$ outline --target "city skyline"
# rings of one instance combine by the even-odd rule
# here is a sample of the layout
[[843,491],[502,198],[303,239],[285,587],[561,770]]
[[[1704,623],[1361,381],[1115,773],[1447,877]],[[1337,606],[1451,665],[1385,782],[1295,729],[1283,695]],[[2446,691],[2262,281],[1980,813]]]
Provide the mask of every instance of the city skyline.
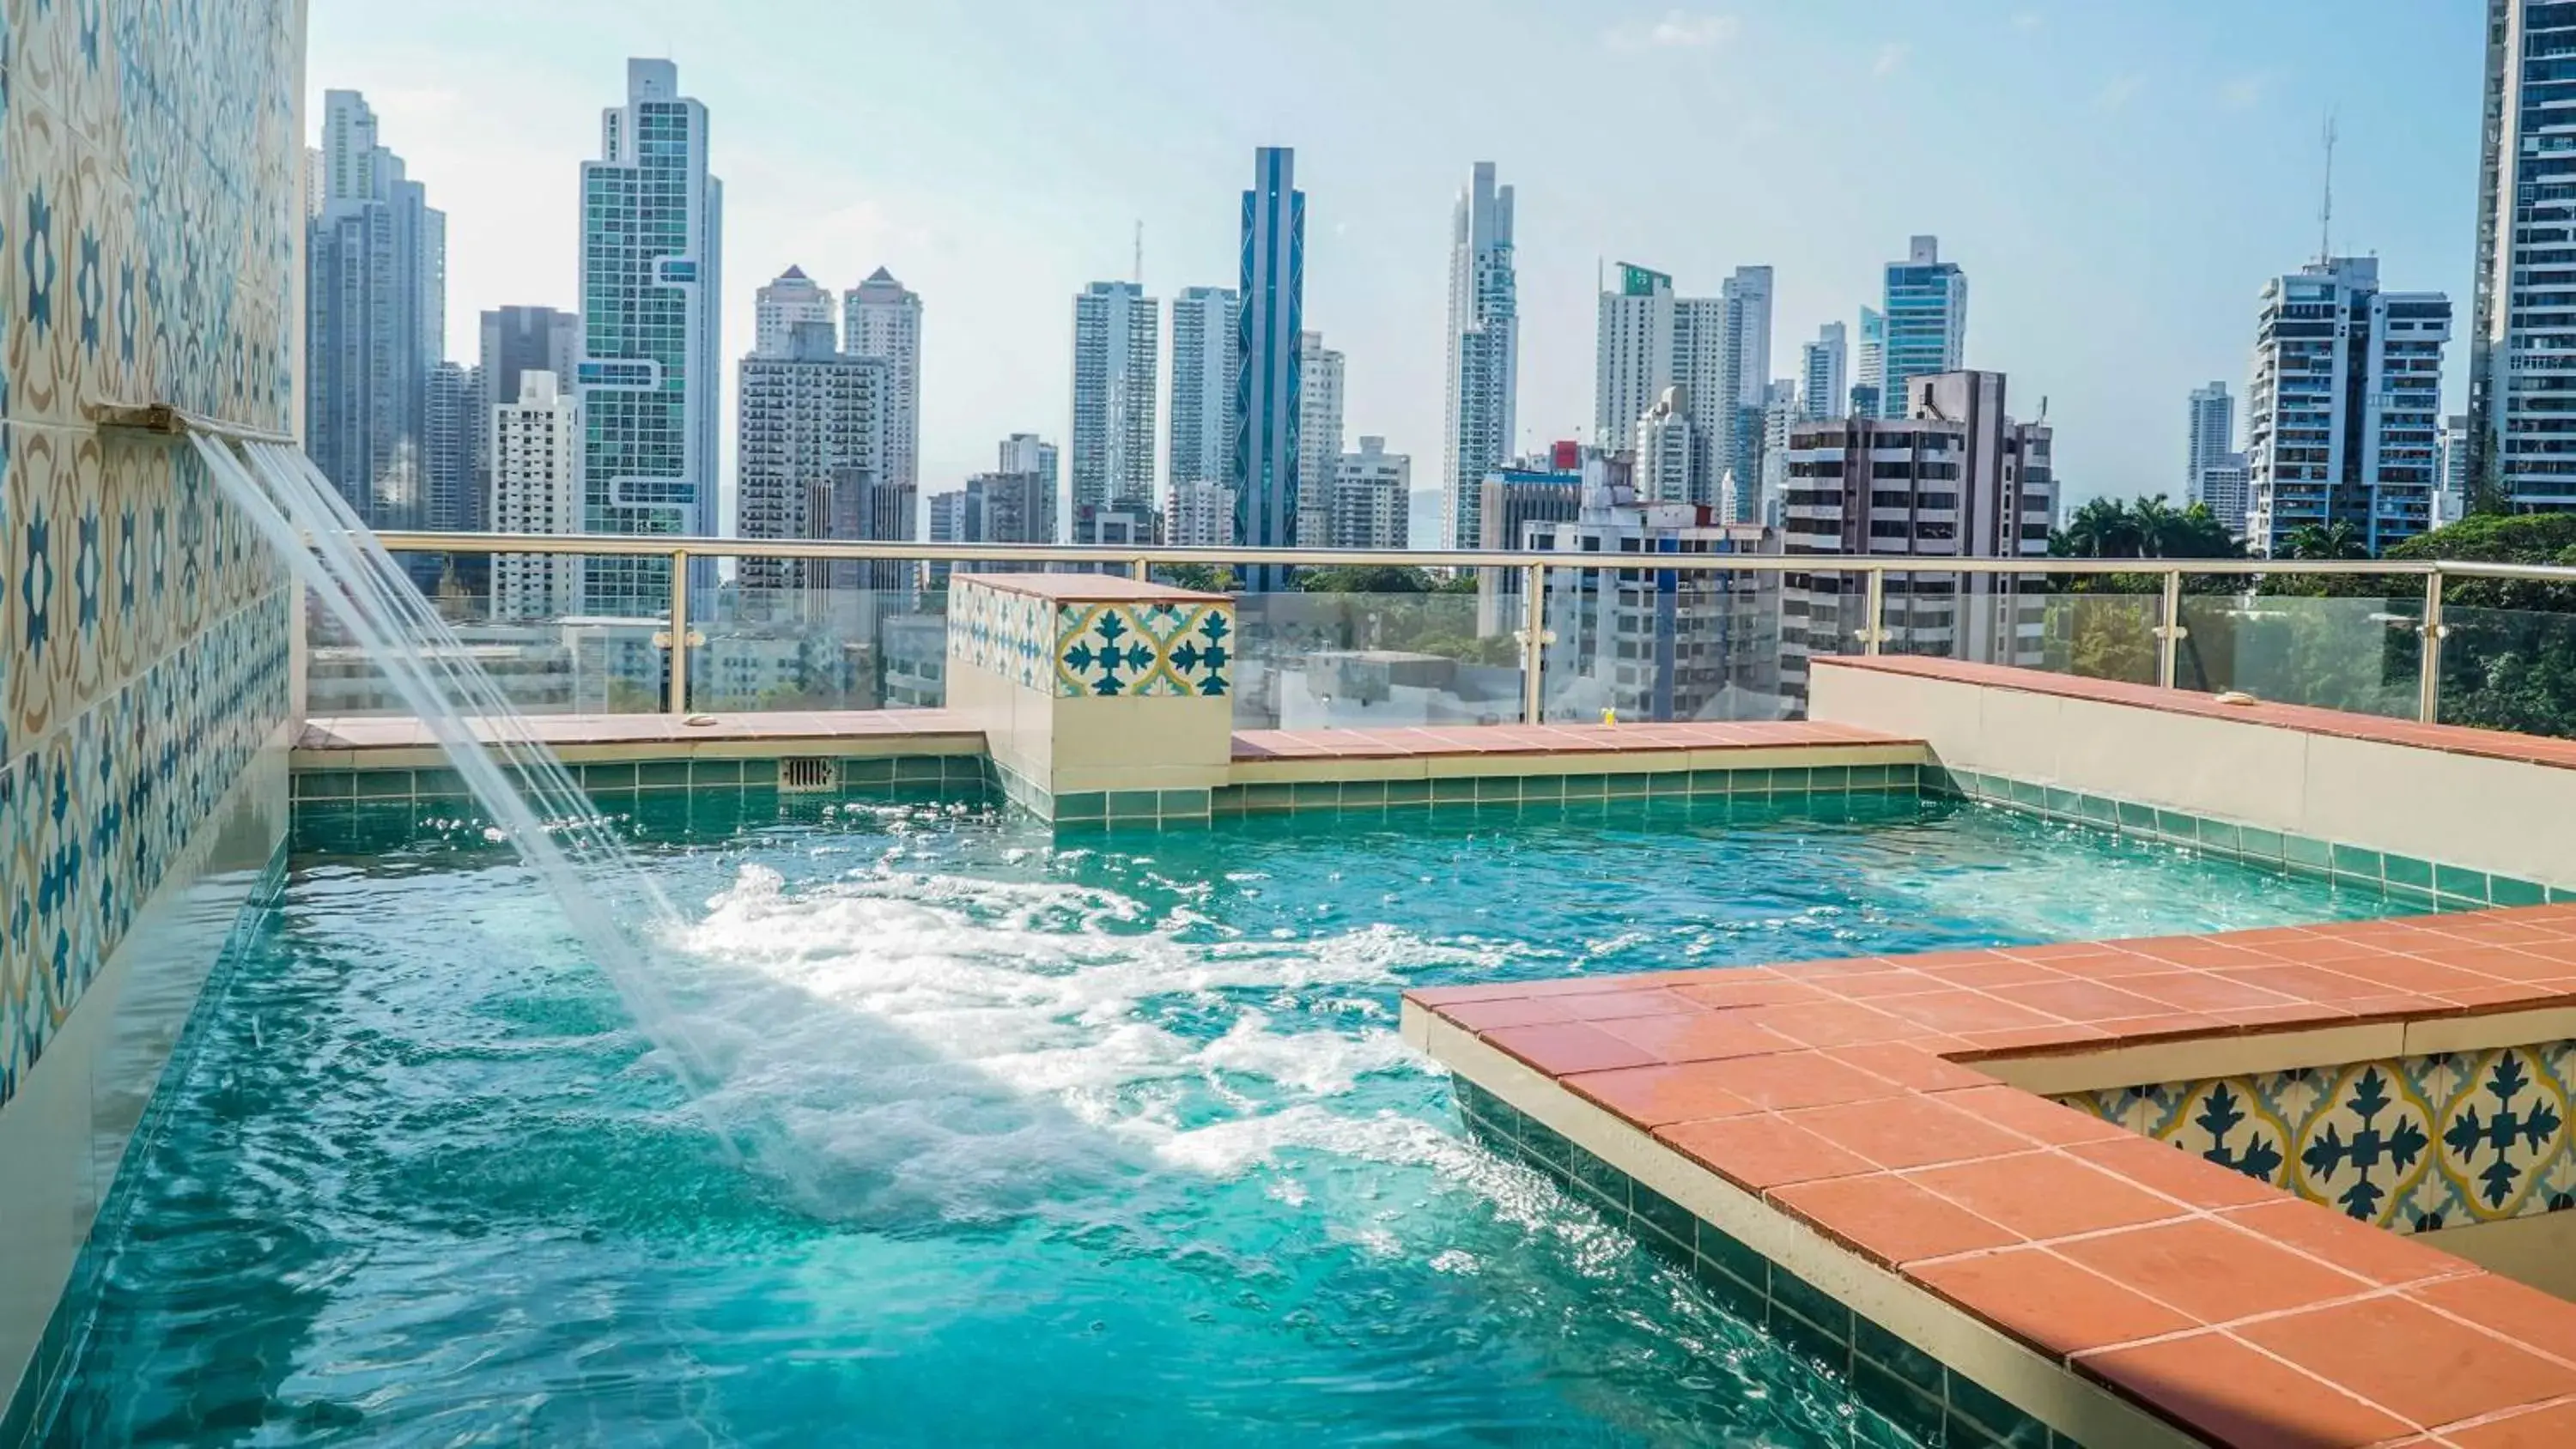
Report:
[[[739,37],[685,7],[644,5],[543,27],[566,43],[540,46],[467,3],[450,14],[369,15],[330,2],[316,8],[312,85],[363,89],[452,218],[449,334],[491,306],[572,303],[574,169],[627,54],[672,53],[713,115],[713,165],[730,180],[723,336],[750,340],[753,278],[798,264],[836,293],[883,265],[927,299],[921,486],[950,488],[981,467],[992,437],[1067,417],[1063,297],[1090,281],[1129,273],[1137,219],[1145,222],[1144,287],[1154,297],[1234,282],[1231,201],[1252,145],[1294,145],[1312,206],[1306,322],[1353,358],[1349,417],[1420,460],[1416,487],[1437,482],[1442,446],[1446,234],[1461,168],[1494,159],[1520,192],[1517,244],[1523,356],[1513,453],[1591,431],[1589,336],[1596,266],[1626,255],[1711,283],[1748,264],[1779,268],[1772,355],[1875,302],[1881,266],[1923,232],[1980,280],[1966,365],[2012,372],[2020,397],[2048,396],[2070,497],[2169,490],[2184,444],[2169,399],[2197,382],[2247,373],[2247,318],[2263,280],[2315,242],[2316,116],[2335,103],[2345,140],[2337,188],[2337,250],[2380,254],[2388,274],[2465,298],[2471,261],[2480,55],[2476,17],[2376,7],[2405,24],[2338,24],[2290,70],[2265,35],[2313,37],[2319,5],[2245,17],[2103,17],[2046,5],[1978,4],[1915,26],[1854,6],[1736,14],[1533,7],[1508,34],[1463,38],[1480,55],[1562,51],[1582,74],[1622,77],[1613,118],[1579,125],[1487,107],[1457,118],[1407,104],[1401,145],[1312,103],[1314,85],[1187,86],[1165,98],[1132,97],[994,150],[991,121],[970,124],[921,84],[866,98],[849,124],[885,143],[833,151],[790,85],[770,85]],[[1881,112],[1946,116],[1962,134],[1914,141],[1871,122],[1824,150],[1823,160],[1919,165],[1967,136],[1986,149],[1952,187],[1844,192],[1783,178],[1776,140],[1800,123],[1774,73],[1800,66],[1851,91],[1855,123]],[[1363,86],[1455,6],[1288,28],[1279,43]],[[1583,164],[1604,126],[1688,128],[1709,184],[1663,187],[1653,146]],[[1100,58],[1110,31],[1152,24],[1158,6],[1126,6],[1094,17],[1029,16],[1051,40]],[[929,15],[890,19],[887,43],[963,47],[939,68],[994,62],[997,44]],[[2030,83],[2008,98],[1959,81],[1959,63],[1993,47]],[[1024,126],[1063,91],[1041,77],[994,117]],[[1171,47],[1233,44],[1252,22],[1228,16]],[[2401,99],[2367,82],[2404,73]],[[2105,325],[2124,338],[2116,358],[2098,345]],[[830,11],[810,9],[811,30],[835,33]],[[2462,407],[2456,362],[2444,406]]]

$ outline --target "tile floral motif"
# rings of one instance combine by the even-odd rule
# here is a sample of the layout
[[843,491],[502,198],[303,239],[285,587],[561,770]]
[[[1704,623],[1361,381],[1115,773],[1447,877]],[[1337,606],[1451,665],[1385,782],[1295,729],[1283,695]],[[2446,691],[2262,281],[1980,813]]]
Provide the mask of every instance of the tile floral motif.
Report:
[[2576,1092],[2576,1043],[2563,1042],[2414,1057],[2187,1082],[2149,1084],[2066,1095],[2059,1101],[2369,1223],[2410,1233],[2576,1208],[2576,1142],[2570,1132],[2571,1092]]
[[1186,603],[1068,603],[1058,606],[1055,646],[1055,688],[1059,697],[1226,697],[1229,687],[1233,637],[1233,605],[1193,600]]

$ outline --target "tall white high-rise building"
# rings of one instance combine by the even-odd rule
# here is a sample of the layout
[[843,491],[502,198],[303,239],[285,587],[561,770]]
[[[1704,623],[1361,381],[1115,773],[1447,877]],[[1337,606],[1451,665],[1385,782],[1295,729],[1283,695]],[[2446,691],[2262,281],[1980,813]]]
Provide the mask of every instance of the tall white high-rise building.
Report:
[[1757,467],[1768,377],[1748,369],[1768,366],[1771,301],[1770,268],[1740,268],[1715,298],[1677,298],[1668,275],[1622,262],[1617,288],[1600,294],[1596,342],[1596,436],[1615,448],[1635,436],[1641,419],[1673,390],[1688,419],[1692,456],[1682,480],[1685,496],[1657,499],[1641,481],[1638,494],[1649,501],[1718,505],[1723,478],[1741,459],[1749,486]]
[[1967,279],[1957,264],[1940,260],[1937,236],[1917,235],[1910,239],[1908,260],[1886,265],[1884,279],[1882,416],[1903,419],[1909,406],[1908,384],[1915,377],[1960,370],[1963,362],[1968,293]]
[[1299,539],[1308,546],[1316,546],[1330,536],[1338,465],[1343,455],[1345,361],[1343,353],[1324,347],[1320,332],[1301,333],[1298,357],[1300,376],[1298,475],[1307,484],[1301,493]]
[[1328,530],[1329,545],[1335,548],[1389,550],[1406,548],[1409,536],[1410,460],[1407,455],[1387,453],[1383,436],[1361,436],[1358,451],[1342,454],[1336,461]]
[[[719,532],[717,422],[720,412],[721,185],[708,171],[708,114],[702,103],[680,94],[676,66],[666,60],[629,60],[626,100],[602,113],[600,159],[582,162],[581,350],[576,388],[584,426],[582,530],[601,533],[714,535]],[[628,615],[667,615],[670,598],[669,564],[639,557],[592,559],[584,572],[587,613]],[[693,598],[702,607],[713,603],[714,559],[692,572]]]
[[2470,427],[2470,418],[2463,413],[2445,418],[2442,441],[2442,496],[2437,502],[2437,525],[2457,521],[2465,516],[2472,489]]
[[1463,549],[1477,546],[1483,478],[1508,459],[1514,436],[1517,380],[1517,305],[1513,231],[1514,188],[1497,185],[1494,163],[1477,162],[1454,208],[1449,283],[1444,489],[1446,546]]
[[2441,293],[2382,292],[2375,257],[2318,261],[2268,282],[2262,294],[2253,374],[2247,396],[2247,449],[2252,516],[2248,538],[2259,551],[2278,556],[2302,528],[2347,523],[2373,556],[2432,527],[2433,495],[2439,483],[2441,357],[2450,334],[2451,302]]
[[853,356],[884,361],[888,367],[889,399],[886,424],[886,479],[898,487],[917,487],[922,300],[881,266],[843,296],[843,350]]
[[[849,357],[837,349],[834,325],[828,318],[793,323],[784,341],[740,359],[737,450],[737,537],[749,539],[808,540],[834,537],[831,490],[872,488],[882,482],[889,367],[878,360]],[[800,561],[750,557],[740,564],[740,582],[748,595],[799,588],[808,575]]]
[[1132,281],[1093,282],[1075,298],[1071,424],[1068,432],[1071,511],[1113,504],[1151,509],[1155,491],[1160,320],[1158,304]]
[[1234,433],[1237,426],[1236,395],[1241,366],[1238,334],[1240,299],[1233,289],[1202,287],[1185,288],[1172,302],[1168,483],[1175,488],[1191,483],[1223,483],[1230,475]]
[[[2234,402],[2223,382],[2215,381],[2191,391],[2188,402],[2187,463],[2182,497],[2207,504],[2215,514],[2220,504],[2209,499],[2202,477],[2208,469],[2228,466],[2234,457]],[[2241,521],[2230,524],[2241,528]]]
[[797,266],[791,265],[782,275],[756,292],[755,327],[755,352],[766,355],[781,355],[786,351],[794,328],[800,324],[818,322],[830,326],[838,325],[833,293],[816,283]]
[[2483,137],[2470,340],[2468,448],[2461,468],[2470,479],[2487,475],[2516,511],[2576,510],[2576,284],[2568,247],[2576,230],[2576,185],[2570,185],[2569,153],[2576,145],[2576,109],[2566,105],[2566,56],[2576,48],[2576,8],[2533,0],[2487,0]]
[[1821,325],[1817,339],[1804,345],[1801,356],[1801,420],[1815,420],[1849,414],[1848,383],[1847,332],[1843,323],[1832,322]]
[[1236,507],[1232,489],[1223,483],[1200,481],[1175,482],[1167,497],[1164,512],[1164,542],[1170,547],[1228,547],[1235,544]]
[[[491,416],[492,478],[488,509],[492,529],[508,533],[569,534],[581,532],[581,427],[577,399],[551,371],[531,370],[520,373],[513,400],[496,405]],[[579,612],[581,558],[573,556],[507,553],[493,556],[490,573],[491,613],[495,620],[530,621],[559,619]]]
[[1884,314],[1865,305],[1859,312],[1859,338],[1853,370],[1852,393],[1848,406],[1829,411],[1825,416],[1881,416],[1887,389],[1885,368],[1886,326]]
[[1634,479],[1638,498],[1653,503],[1699,503],[1692,495],[1700,488],[1699,461],[1702,450],[1690,412],[1686,386],[1671,385],[1639,419],[1634,430]]

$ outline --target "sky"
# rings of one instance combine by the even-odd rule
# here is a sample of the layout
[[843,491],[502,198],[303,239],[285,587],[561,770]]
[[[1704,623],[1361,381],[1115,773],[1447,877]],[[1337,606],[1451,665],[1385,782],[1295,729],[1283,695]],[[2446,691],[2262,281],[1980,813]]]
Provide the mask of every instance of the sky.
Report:
[[[1138,222],[1148,293],[1235,283],[1239,202],[1257,145],[1290,144],[1308,204],[1304,319],[1347,357],[1346,431],[1411,454],[1417,489],[1441,478],[1448,239],[1454,198],[1477,160],[1517,188],[1521,449],[1590,434],[1597,276],[1622,259],[1672,274],[1683,295],[1711,295],[1736,265],[1776,268],[1772,374],[1789,377],[1820,323],[1855,320],[1913,233],[1934,233],[1971,282],[1965,363],[2006,372],[2015,415],[2047,413],[2067,498],[2183,491],[2186,392],[2214,379],[2242,396],[2260,287],[2318,253],[2324,118],[2336,118],[2332,238],[2337,253],[2379,256],[2385,286],[2450,292],[2464,324],[2472,264],[2484,7],[2466,0],[1942,0],[1743,0],[1702,8],[1601,0],[699,0],[311,1],[309,124],[325,89],[358,89],[448,225],[448,354],[472,362],[478,311],[506,304],[575,304],[578,164],[597,155],[600,110],[621,102],[628,55],[668,56],[710,115],[713,168],[725,185],[722,351],[750,350],[754,290],[793,262],[838,292],[883,264],[924,298],[921,483],[935,493],[993,466],[997,440],[1017,430],[1064,438],[1070,410],[1072,298],[1088,281],[1130,277]],[[2464,395],[2465,341],[2447,361],[2450,407]]]

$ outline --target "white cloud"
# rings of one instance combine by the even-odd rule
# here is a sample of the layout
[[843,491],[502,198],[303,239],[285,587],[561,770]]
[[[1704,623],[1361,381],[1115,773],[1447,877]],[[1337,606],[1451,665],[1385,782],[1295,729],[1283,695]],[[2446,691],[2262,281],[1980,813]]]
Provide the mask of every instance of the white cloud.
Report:
[[2268,84],[2268,77],[2260,72],[2234,78],[2224,84],[2219,91],[2219,103],[2224,109],[2235,110],[2250,109],[2261,102]]
[[1617,26],[1605,34],[1604,43],[1614,50],[1638,50],[1653,48],[1694,49],[1714,47],[1734,38],[1740,24],[1734,16],[1715,14],[1694,14],[1677,9],[1669,11],[1660,19],[1650,22],[1631,22]]
[[2137,96],[2144,86],[2143,78],[2136,75],[2124,75],[2109,82],[2095,95],[2095,104],[2103,110],[2118,110],[2124,108]]
[[1873,78],[1884,78],[1892,75],[1902,68],[1910,53],[1910,44],[1905,42],[1890,42],[1881,46],[1872,65],[1871,72]]

